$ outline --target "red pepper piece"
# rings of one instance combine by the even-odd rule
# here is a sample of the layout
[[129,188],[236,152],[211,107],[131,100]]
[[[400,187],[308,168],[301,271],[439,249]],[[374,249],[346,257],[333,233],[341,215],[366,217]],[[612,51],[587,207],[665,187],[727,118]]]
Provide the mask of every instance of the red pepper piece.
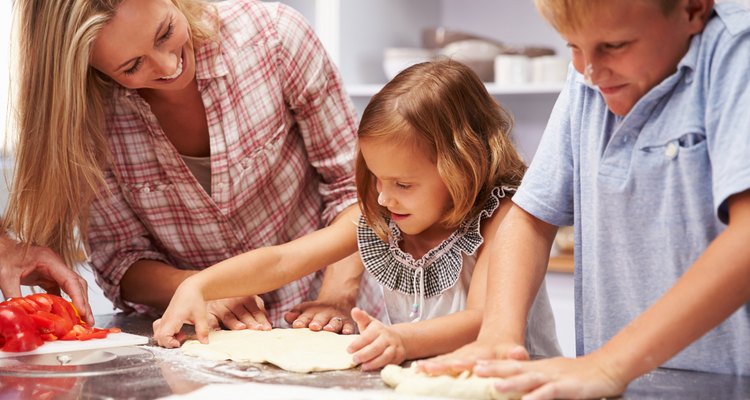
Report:
[[36,303],[28,301],[24,298],[10,298],[0,303],[0,306],[9,305],[13,305],[18,307],[24,310],[28,314],[32,314],[38,310]]
[[0,306],[0,335],[3,339],[3,351],[18,352],[31,351],[44,344],[33,321],[23,309],[14,305]]
[[49,333],[53,334],[57,337],[62,337],[73,328],[73,324],[66,318],[50,313],[42,311],[38,311],[30,316],[34,322],[40,334],[45,334]]

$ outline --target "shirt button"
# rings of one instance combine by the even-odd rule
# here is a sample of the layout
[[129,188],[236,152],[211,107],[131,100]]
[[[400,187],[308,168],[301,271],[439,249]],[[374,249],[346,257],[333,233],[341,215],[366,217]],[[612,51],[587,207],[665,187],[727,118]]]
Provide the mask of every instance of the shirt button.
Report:
[[674,159],[677,156],[678,152],[678,146],[674,143],[669,143],[666,148],[665,151],[665,156],[670,159]]

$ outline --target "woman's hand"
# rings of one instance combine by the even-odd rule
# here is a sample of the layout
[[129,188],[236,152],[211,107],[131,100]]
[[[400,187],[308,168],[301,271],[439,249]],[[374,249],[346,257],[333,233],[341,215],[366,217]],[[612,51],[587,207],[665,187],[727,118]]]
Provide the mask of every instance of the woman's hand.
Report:
[[219,329],[221,325],[231,330],[251,329],[254,330],[272,330],[272,325],[268,319],[263,300],[258,296],[247,296],[216,300],[208,302],[207,306],[208,314],[208,323],[210,328]]
[[417,369],[425,373],[432,375],[457,375],[464,371],[471,370],[481,360],[511,359],[516,360],[529,360],[529,355],[527,351],[523,346],[516,343],[510,342],[501,343],[497,344],[491,341],[486,341],[478,340],[462,347],[450,353],[426,360],[417,362]]
[[513,360],[493,361],[480,361],[474,369],[474,373],[478,376],[489,377],[505,378],[494,386],[498,392],[530,392],[523,396],[524,400],[536,400],[562,398],[600,398],[617,396],[624,392],[628,383],[616,378],[619,374],[610,366],[593,354],[575,359],[564,358],[560,357],[536,361],[517,361]]
[[360,364],[363,371],[379,369],[389,364],[399,364],[406,360],[406,351],[401,337],[392,328],[387,327],[364,311],[355,307],[352,311],[352,317],[359,327],[360,333],[360,337],[351,343],[347,350],[353,354],[354,363]]
[[30,246],[27,252],[23,245],[17,243],[2,234],[0,238],[0,288],[5,298],[21,297],[20,285],[32,285],[40,287],[50,294],[60,295],[60,289],[68,294],[82,319],[93,327],[94,319],[88,300],[87,281],[66,265],[58,254],[46,247]]
[[293,328],[308,328],[313,331],[318,331],[322,330],[344,334],[353,334],[355,331],[355,322],[348,316],[352,306],[344,305],[340,305],[319,300],[304,302],[294,307],[284,315],[285,320],[292,325]]

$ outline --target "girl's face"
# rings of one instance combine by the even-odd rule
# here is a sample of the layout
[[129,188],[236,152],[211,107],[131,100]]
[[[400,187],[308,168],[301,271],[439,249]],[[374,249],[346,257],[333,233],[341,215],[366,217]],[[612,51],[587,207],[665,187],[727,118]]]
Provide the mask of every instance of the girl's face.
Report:
[[126,88],[137,89],[176,90],[185,88],[195,77],[195,58],[187,20],[184,15],[168,0],[124,0],[119,6],[113,18],[104,26],[94,42],[90,61],[90,65]]
[[439,223],[452,205],[452,200],[447,188],[438,173],[437,166],[419,145],[400,142],[396,143],[383,139],[367,138],[359,141],[360,150],[368,168],[377,180],[377,191],[380,193],[378,203],[390,211],[392,220],[405,235],[442,235],[448,230]]

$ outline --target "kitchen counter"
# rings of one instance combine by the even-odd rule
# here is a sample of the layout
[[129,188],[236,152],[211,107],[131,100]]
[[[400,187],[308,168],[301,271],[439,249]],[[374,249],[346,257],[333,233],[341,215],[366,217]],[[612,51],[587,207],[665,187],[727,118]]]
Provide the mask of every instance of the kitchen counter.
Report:
[[[355,370],[307,374],[290,373],[269,365],[245,363],[207,361],[183,355],[177,350],[147,345],[136,348],[122,349],[118,358],[93,364],[76,366],[28,366],[21,368],[8,368],[4,366],[0,371],[0,399],[20,399],[31,398],[60,399],[148,399],[177,394],[185,394],[209,384],[225,384],[249,382],[363,390],[387,390],[376,372],[367,373]],[[623,397],[627,399],[750,399],[750,377],[742,377],[660,369],[633,382]],[[97,326],[105,327],[118,326],[125,332],[149,336],[151,332],[151,322],[147,318],[118,315],[97,316]]]

